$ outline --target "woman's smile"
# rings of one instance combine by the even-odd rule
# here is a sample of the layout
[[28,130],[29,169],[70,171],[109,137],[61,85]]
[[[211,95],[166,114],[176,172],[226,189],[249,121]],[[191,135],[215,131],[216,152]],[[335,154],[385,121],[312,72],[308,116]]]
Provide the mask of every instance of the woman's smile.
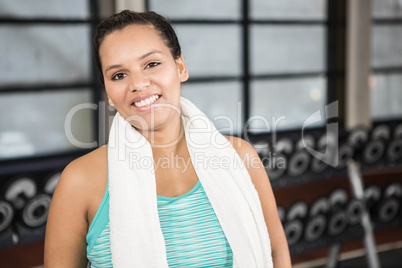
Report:
[[147,95],[141,96],[134,99],[131,103],[132,106],[136,108],[139,112],[145,112],[150,110],[158,106],[157,104],[159,101],[161,97],[161,95],[159,94],[149,94]]

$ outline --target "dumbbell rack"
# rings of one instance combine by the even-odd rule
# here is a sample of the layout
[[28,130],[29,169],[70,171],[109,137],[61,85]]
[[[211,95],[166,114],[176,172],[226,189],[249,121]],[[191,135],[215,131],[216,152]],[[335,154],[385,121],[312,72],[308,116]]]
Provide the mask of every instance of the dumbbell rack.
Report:
[[[0,199],[11,204],[13,208],[14,215],[9,215],[12,219],[11,223],[0,230],[0,249],[12,248],[21,245],[25,245],[44,240],[46,226],[43,218],[36,217],[47,215],[47,210],[50,202],[51,190],[45,188],[50,186],[45,183],[50,180],[52,175],[59,174],[67,164],[84,153],[75,153],[66,155],[59,155],[48,157],[40,157],[33,159],[20,159],[4,161],[0,161]],[[22,205],[16,207],[15,200],[7,200],[6,193],[12,183],[21,179],[24,181],[29,181],[36,189],[34,194],[27,193],[23,191],[14,194],[13,198],[23,199]],[[0,226],[3,218],[4,220],[4,215],[0,216]],[[18,188],[25,188],[26,184],[24,187],[16,187],[17,191],[23,190]],[[56,185],[51,185],[50,189]],[[32,202],[36,202],[32,207]]]
[[[305,202],[309,207],[318,197],[331,195],[328,189],[336,189],[341,186],[347,191],[350,198],[354,197],[351,183],[349,181],[347,166],[340,168],[329,167],[320,172],[314,172],[310,169],[298,176],[292,176],[286,172],[278,178],[270,178],[271,184],[275,192],[278,206],[282,207],[284,211],[289,210],[294,203],[301,201]],[[289,246],[293,261],[303,262],[311,258],[307,257],[317,252],[318,259],[324,257],[322,249],[325,248],[326,253],[334,245],[345,245],[346,249],[351,245],[355,245],[358,240],[362,240],[365,236],[365,231],[361,224],[348,225],[340,235],[335,236],[331,236],[325,233],[322,237],[314,241],[307,241],[303,238],[298,242]],[[358,158],[366,186],[377,185],[383,190],[387,187],[387,184],[394,182],[402,183],[402,159],[394,160],[387,159],[384,154],[379,160],[369,164]],[[389,230],[397,230],[396,233],[402,233],[402,214],[400,211],[398,216],[390,222],[382,222],[375,218],[374,221],[374,231],[378,241],[383,244],[402,240],[402,235],[389,235]],[[271,134],[248,135],[251,144],[260,144],[267,143],[270,150],[273,148],[271,141],[273,140]],[[301,137],[300,130],[283,133],[277,133],[276,142],[283,137],[290,138],[296,144]],[[325,129],[312,129],[305,132],[317,141],[325,134]],[[392,130],[401,125],[401,121],[391,121],[373,124],[372,129],[384,124]],[[350,133],[341,128],[339,131],[339,145],[346,141]],[[311,196],[302,195],[303,191],[309,191]],[[380,176],[385,170],[389,175]],[[283,220],[284,226],[288,220],[284,217]],[[339,253],[334,250],[335,256]],[[269,176],[270,170],[266,169]],[[315,188],[320,188],[321,192]],[[371,131],[367,134],[371,135]]]

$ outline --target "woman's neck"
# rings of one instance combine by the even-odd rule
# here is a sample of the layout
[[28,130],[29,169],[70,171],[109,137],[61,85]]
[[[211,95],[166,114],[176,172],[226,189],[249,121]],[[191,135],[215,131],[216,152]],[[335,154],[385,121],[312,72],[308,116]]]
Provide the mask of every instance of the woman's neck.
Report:
[[184,129],[182,121],[181,116],[177,116],[174,120],[169,120],[169,122],[158,128],[151,131],[139,131],[147,140],[150,144],[154,153],[162,154],[163,155],[172,153],[178,153],[181,149],[185,143],[184,134]]

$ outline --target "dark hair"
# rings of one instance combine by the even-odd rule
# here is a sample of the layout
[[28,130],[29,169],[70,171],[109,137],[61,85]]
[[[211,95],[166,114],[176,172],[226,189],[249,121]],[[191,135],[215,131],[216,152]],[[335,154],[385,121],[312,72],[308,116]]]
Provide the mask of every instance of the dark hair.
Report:
[[130,25],[150,25],[156,30],[170,51],[174,59],[178,59],[181,55],[181,48],[176,35],[169,21],[162,16],[154,12],[136,12],[128,10],[124,10],[119,13],[115,14],[103,21],[97,26],[94,41],[94,51],[95,61],[100,77],[102,84],[104,83],[104,77],[103,77],[101,61],[99,51],[100,46],[106,36],[117,30],[121,30]]

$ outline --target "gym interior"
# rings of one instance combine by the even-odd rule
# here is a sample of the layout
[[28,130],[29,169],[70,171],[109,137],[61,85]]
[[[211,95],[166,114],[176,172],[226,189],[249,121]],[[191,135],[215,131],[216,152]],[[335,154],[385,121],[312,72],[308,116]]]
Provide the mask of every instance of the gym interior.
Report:
[[18,0],[0,0],[0,267],[43,267],[44,242],[47,215],[53,192],[64,167],[75,159],[107,143],[109,129],[115,111],[108,103],[104,88],[100,82],[93,60],[92,42],[96,24],[120,10],[155,11],[169,18],[177,32],[190,75],[189,80],[182,85],[182,95],[195,103],[210,118],[221,133],[243,138],[253,146],[264,164],[272,186],[291,255],[293,267],[401,267],[402,253],[402,0],[396,0],[169,0]]

